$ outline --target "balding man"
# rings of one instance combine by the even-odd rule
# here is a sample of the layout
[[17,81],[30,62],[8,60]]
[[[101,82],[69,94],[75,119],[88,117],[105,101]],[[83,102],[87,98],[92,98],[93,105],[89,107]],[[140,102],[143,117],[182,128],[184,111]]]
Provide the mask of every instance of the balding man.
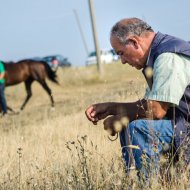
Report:
[[[95,104],[88,107],[85,112],[88,119],[95,124],[100,120],[104,118],[104,128],[111,131],[111,135],[115,135],[118,130],[115,124],[120,122],[122,128],[120,132],[120,139],[123,156],[125,160],[127,170],[130,170],[131,164],[131,159],[135,159],[135,164],[139,177],[142,172],[147,179],[153,172],[158,172],[159,168],[159,162],[160,154],[165,151],[170,151],[175,155],[175,159],[179,159],[179,153],[183,151],[183,160],[186,167],[190,162],[190,145],[189,141],[190,137],[190,87],[190,44],[182,40],[172,36],[163,34],[159,32],[154,32],[152,28],[145,22],[137,18],[126,18],[116,23],[111,30],[110,41],[112,46],[120,57],[122,64],[128,64],[137,69],[142,71],[147,82],[147,88],[144,98],[130,103],[116,103],[112,102],[100,103]],[[126,120],[130,122],[126,124]]]

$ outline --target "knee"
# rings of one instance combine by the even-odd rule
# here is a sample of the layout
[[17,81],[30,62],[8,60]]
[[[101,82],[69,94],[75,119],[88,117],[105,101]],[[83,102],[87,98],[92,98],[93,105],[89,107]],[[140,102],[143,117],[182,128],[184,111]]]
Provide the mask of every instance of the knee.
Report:
[[123,129],[120,135],[121,135],[121,137],[127,136],[126,135],[126,134],[130,136],[132,138],[133,136],[133,138],[138,136],[147,132],[147,126],[146,126],[147,124],[145,120],[135,120],[133,121],[128,124],[128,127],[124,128]]
[[131,134],[135,132],[133,131],[138,131],[141,127],[140,128],[139,121],[137,120],[133,120],[135,121],[130,122],[128,126],[129,130]]
[[132,137],[148,133],[149,129],[147,127],[147,121],[143,120],[135,120],[131,122],[130,122],[128,126],[128,131],[130,132],[130,136]]
[[134,136],[135,132],[137,128],[136,122],[134,121],[130,122],[128,125],[128,127],[123,128],[123,129],[120,134],[120,138],[123,139],[125,139],[127,136],[128,138]]

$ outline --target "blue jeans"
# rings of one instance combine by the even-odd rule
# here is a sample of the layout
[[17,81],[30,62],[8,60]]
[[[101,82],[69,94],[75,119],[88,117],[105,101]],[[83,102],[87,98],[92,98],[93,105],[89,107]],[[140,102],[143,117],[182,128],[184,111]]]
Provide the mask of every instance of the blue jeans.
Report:
[[[172,121],[170,120],[136,120],[128,124],[128,128],[124,128],[120,134],[120,141],[122,149],[122,153],[125,161],[127,171],[130,171],[130,168],[133,161],[135,161],[135,166],[137,170],[141,172],[147,176],[153,171],[157,172],[159,168],[159,164],[160,154],[170,148],[167,148],[172,144],[173,138],[173,128]],[[130,145],[135,145],[133,146],[128,146]]]
[[0,83],[0,103],[3,114],[7,113],[7,106],[4,92],[5,88],[5,87],[4,83]]

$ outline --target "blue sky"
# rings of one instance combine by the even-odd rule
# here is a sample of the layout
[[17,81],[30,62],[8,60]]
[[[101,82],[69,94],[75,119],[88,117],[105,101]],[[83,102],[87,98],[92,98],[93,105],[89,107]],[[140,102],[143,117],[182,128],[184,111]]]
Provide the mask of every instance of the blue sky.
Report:
[[[73,66],[84,66],[87,55],[73,10],[76,10],[85,38],[87,45],[89,51],[95,50],[94,46],[89,9],[88,0],[15,0],[0,0],[1,9],[0,12],[0,22],[1,26],[0,33],[0,59],[6,61],[16,61],[21,59],[47,55],[60,54],[68,58]],[[157,31],[173,35],[184,39],[190,41],[190,0],[161,0],[157,1],[149,0],[93,0],[96,19],[96,24],[98,35],[99,45],[101,49],[110,48],[109,37],[110,28],[119,20],[126,17],[137,17],[145,20]]]

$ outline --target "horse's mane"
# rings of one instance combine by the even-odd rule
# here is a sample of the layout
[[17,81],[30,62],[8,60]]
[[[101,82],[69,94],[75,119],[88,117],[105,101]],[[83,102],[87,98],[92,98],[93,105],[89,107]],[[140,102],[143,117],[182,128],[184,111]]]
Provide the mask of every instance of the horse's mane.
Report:
[[14,64],[16,62],[10,61],[6,61],[8,62],[2,61],[0,61],[4,64]]
[[22,62],[29,63],[34,62],[38,63],[47,64],[47,62],[43,61],[39,61],[31,59],[25,59],[21,60],[15,63],[24,63]]

